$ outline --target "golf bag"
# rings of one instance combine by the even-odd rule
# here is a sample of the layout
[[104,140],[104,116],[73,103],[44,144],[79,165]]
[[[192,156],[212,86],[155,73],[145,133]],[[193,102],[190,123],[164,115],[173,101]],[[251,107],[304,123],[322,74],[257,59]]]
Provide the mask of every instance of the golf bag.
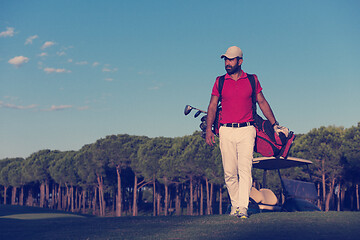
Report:
[[[262,156],[267,157],[273,156],[286,158],[287,157],[292,144],[295,138],[295,134],[293,132],[289,132],[287,136],[282,132],[276,133],[274,129],[269,120],[265,120],[260,116],[256,112],[256,87],[254,75],[248,74],[248,78],[250,82],[252,89],[252,101],[253,117],[255,122],[256,134],[255,144],[254,151],[261,154]],[[221,94],[224,82],[225,76],[221,76],[219,80],[219,87],[220,99],[217,111],[215,120],[213,126],[213,132],[218,135],[220,124],[219,117],[221,110]],[[205,116],[201,119],[207,121]]]

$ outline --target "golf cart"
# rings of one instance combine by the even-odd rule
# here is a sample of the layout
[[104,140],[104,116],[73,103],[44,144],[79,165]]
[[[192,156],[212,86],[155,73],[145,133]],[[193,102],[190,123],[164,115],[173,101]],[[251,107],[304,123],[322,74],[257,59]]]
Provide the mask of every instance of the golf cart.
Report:
[[[253,168],[261,169],[264,170],[262,189],[258,190],[253,187],[250,194],[249,210],[257,212],[268,211],[285,211],[289,212],[298,211],[321,211],[316,205],[318,198],[315,183],[288,179],[282,177],[280,170],[283,169],[302,166],[308,167],[312,162],[308,160],[292,157],[283,158],[267,157],[253,158]],[[269,170],[277,170],[282,187],[285,199],[282,205],[279,201],[276,196],[271,190],[266,188],[266,172]]]

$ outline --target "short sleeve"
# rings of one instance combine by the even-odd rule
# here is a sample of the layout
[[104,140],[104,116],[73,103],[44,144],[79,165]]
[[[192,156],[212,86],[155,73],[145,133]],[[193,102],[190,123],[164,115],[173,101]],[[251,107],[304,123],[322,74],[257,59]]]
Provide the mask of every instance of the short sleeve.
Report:
[[221,77],[217,77],[217,78],[212,89],[212,91],[211,95],[213,95],[219,97],[220,97],[219,90],[219,78]]

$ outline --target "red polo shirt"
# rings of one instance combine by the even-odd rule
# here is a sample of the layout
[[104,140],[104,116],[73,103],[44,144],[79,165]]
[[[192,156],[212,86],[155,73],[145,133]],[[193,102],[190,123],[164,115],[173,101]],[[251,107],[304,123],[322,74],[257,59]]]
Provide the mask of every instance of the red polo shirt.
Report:
[[[234,80],[226,73],[222,93],[222,111],[220,117],[220,123],[241,123],[251,121],[253,121],[252,110],[252,88],[249,80],[246,73],[242,71],[242,74],[238,80]],[[219,80],[218,76],[212,90],[212,95],[219,96],[219,89],[218,91]],[[256,75],[254,75],[255,79],[256,90],[256,94],[260,93],[263,90],[258,80]]]

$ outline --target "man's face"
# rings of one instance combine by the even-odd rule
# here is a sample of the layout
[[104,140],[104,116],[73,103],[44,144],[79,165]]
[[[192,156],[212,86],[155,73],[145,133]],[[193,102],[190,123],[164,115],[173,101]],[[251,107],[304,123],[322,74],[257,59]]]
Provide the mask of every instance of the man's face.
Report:
[[225,57],[225,69],[229,75],[233,74],[240,71],[241,69],[242,59],[234,58],[230,59]]

